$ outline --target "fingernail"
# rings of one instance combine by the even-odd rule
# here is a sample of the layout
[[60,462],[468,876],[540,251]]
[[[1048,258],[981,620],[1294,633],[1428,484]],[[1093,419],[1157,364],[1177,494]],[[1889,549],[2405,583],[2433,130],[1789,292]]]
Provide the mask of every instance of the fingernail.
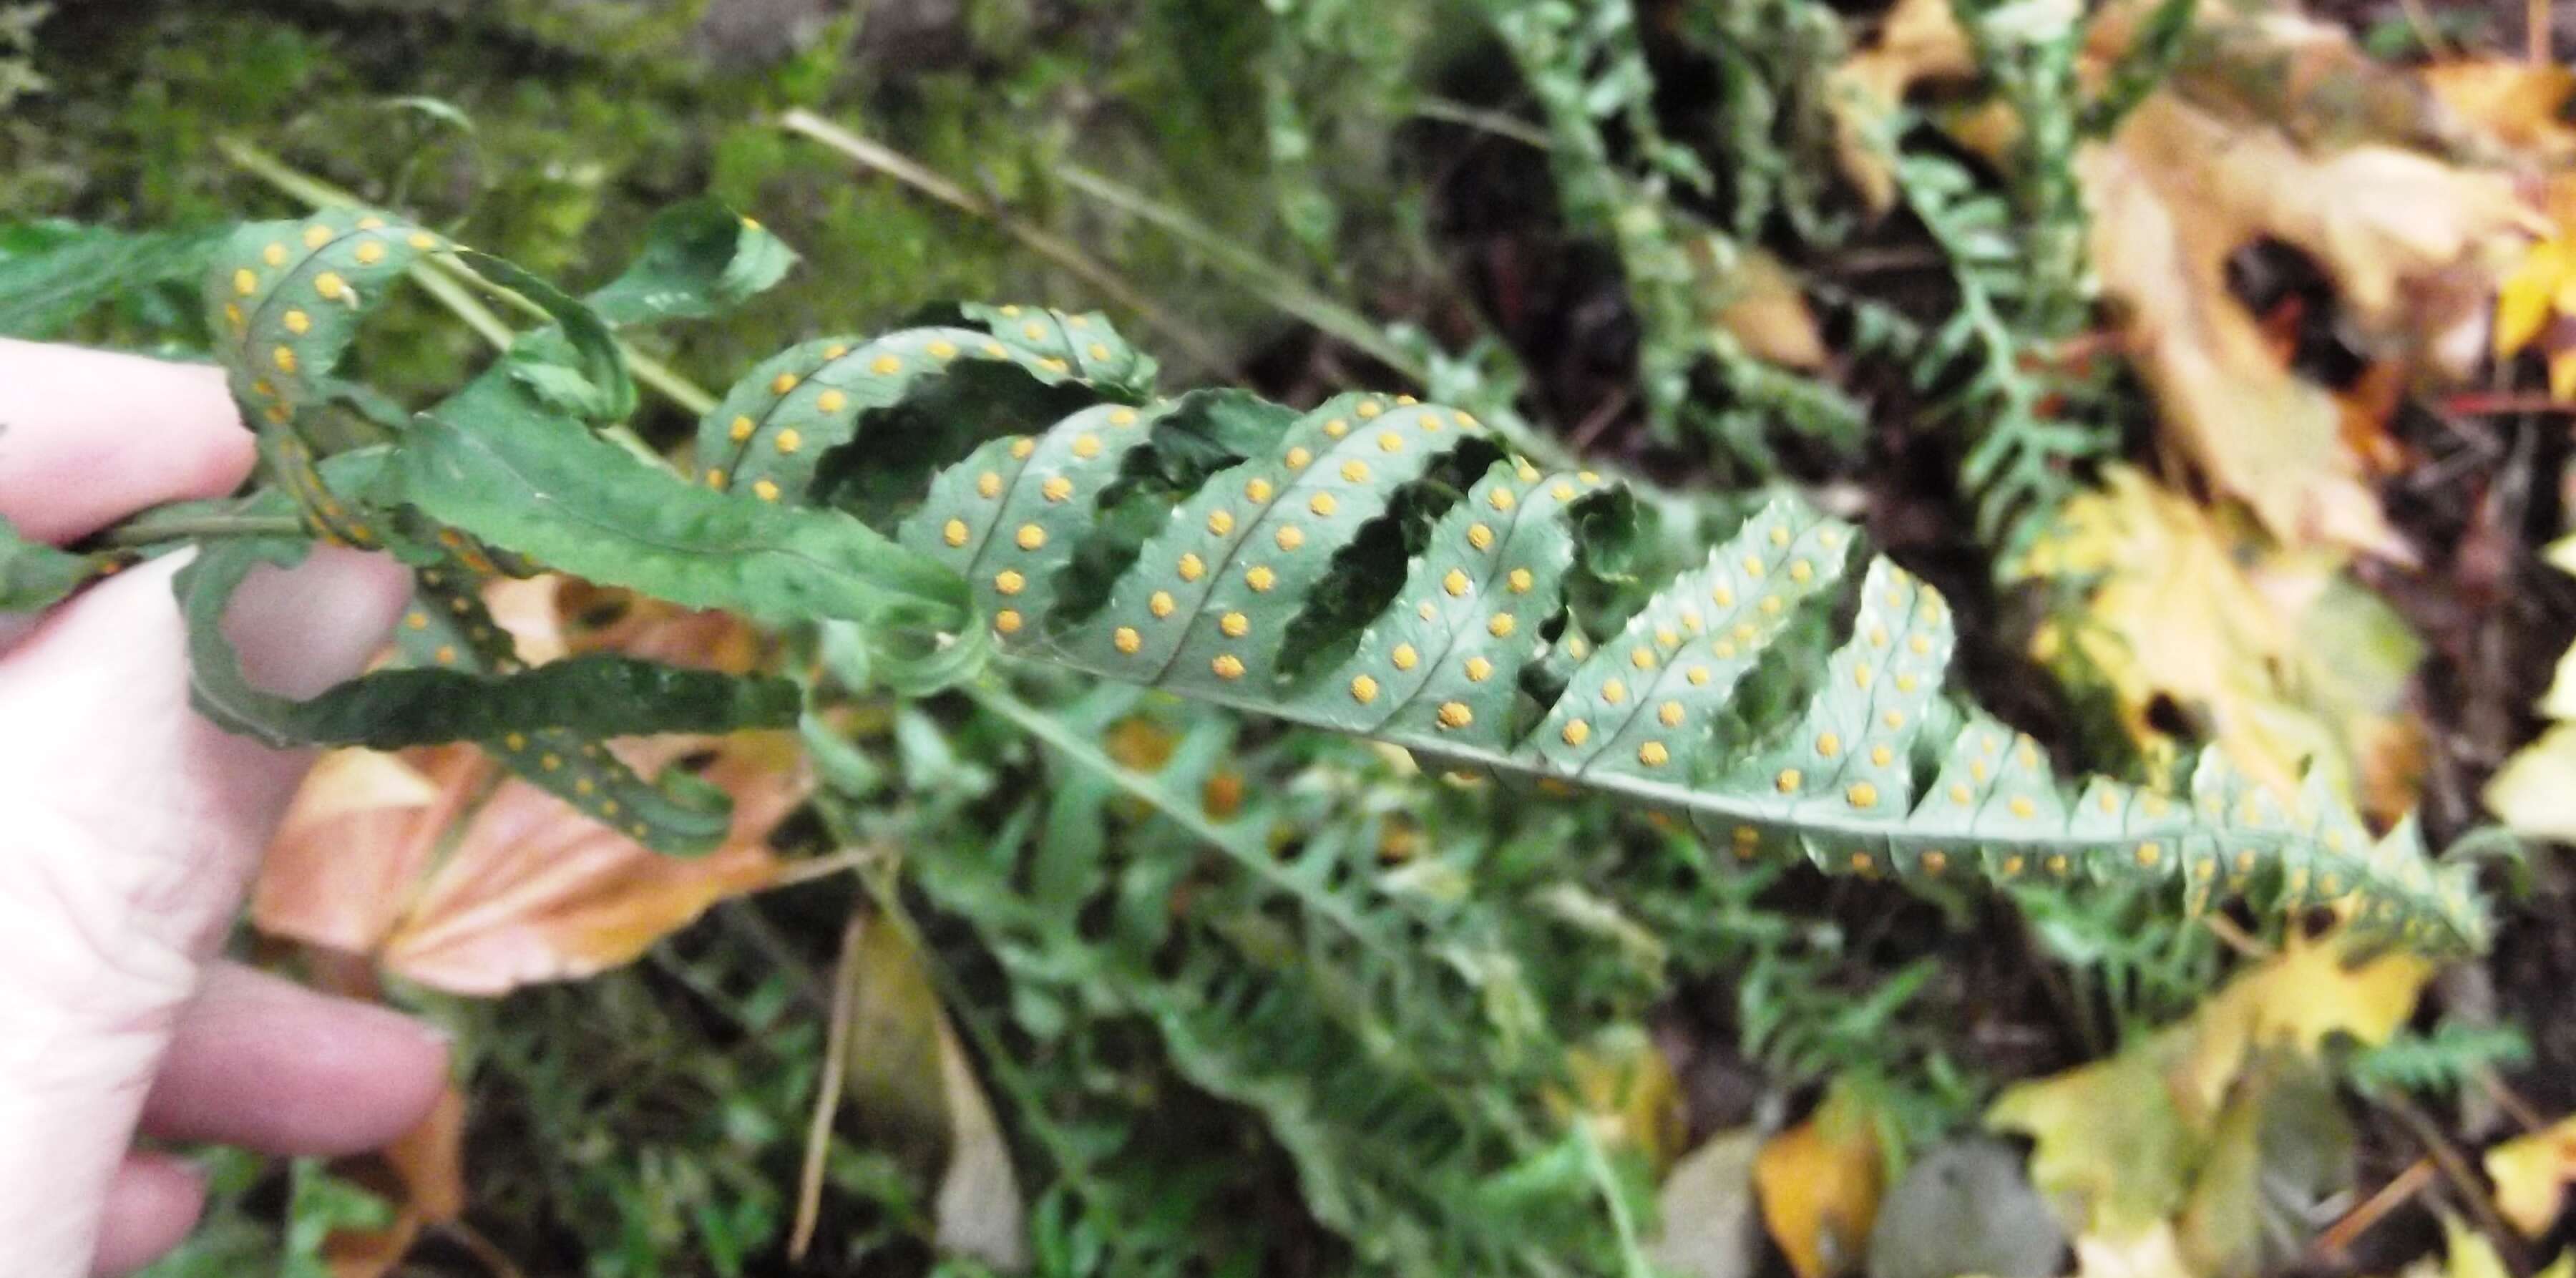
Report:
[[306,698],[360,672],[381,645],[403,609],[409,593],[409,573],[388,557],[324,546],[293,570],[258,569],[246,580],[227,608],[223,629],[241,655],[244,670],[255,684],[281,695]]

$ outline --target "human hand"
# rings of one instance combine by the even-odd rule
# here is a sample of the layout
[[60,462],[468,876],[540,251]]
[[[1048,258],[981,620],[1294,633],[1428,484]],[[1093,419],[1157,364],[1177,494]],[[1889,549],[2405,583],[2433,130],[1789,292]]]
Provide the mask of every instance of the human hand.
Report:
[[[183,1239],[202,1207],[203,1184],[181,1159],[129,1148],[135,1136],[228,1142],[281,1154],[338,1154],[379,1147],[426,1114],[445,1080],[445,1046],[423,1025],[372,1005],[327,997],[249,969],[212,961],[310,753],[273,751],[216,729],[189,709],[183,627],[170,588],[180,557],[168,556],[99,583],[18,634],[0,617],[0,1260],[16,1278],[66,1278],[136,1269]],[[31,539],[65,543],[153,503],[228,494],[252,468],[254,452],[216,370],[0,339],[0,513]],[[408,578],[384,558],[323,549],[293,572],[261,571],[238,594],[225,621],[253,679],[280,692],[306,696],[359,671],[404,608]]]

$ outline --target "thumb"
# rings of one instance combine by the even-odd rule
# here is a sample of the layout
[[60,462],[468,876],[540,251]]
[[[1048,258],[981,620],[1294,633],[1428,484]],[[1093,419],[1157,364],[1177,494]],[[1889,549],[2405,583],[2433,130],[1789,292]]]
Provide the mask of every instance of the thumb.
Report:
[[[121,574],[55,612],[0,665],[0,813],[0,1054],[0,1233],[30,1275],[85,1274],[102,1204],[182,1005],[234,915],[257,858],[310,758],[307,753],[273,751],[216,729],[189,709],[184,629],[170,589],[176,556]],[[228,610],[226,626],[254,679],[281,692],[305,696],[360,670],[404,605],[405,576],[390,560],[326,549],[292,572],[255,573]]]

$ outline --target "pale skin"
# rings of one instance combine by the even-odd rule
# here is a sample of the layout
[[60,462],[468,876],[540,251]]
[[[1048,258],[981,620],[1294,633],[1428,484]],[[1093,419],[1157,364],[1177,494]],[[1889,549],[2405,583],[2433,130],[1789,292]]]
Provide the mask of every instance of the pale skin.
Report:
[[[181,559],[167,556],[97,584],[37,619],[0,617],[0,1246],[13,1276],[51,1278],[132,1272],[183,1240],[203,1207],[203,1184],[190,1163],[136,1141],[224,1142],[279,1154],[342,1154],[378,1147],[425,1116],[446,1078],[446,1044],[427,1027],[380,1007],[332,998],[216,958],[265,845],[312,756],[266,749],[212,727],[188,708],[182,629],[169,586]],[[253,466],[252,443],[214,369],[0,339],[0,510],[25,536],[65,544],[155,503],[231,493]],[[407,576],[381,557],[326,550],[292,573],[262,572],[238,596],[225,622],[256,681],[305,696],[360,670],[405,606]]]

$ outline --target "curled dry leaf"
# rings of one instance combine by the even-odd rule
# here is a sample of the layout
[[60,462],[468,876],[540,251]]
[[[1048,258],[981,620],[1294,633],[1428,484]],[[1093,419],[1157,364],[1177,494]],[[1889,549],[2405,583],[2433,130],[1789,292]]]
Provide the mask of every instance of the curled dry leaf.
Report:
[[465,1101],[453,1084],[443,1092],[430,1115],[383,1150],[335,1167],[335,1172],[366,1186],[395,1205],[394,1219],[381,1229],[339,1229],[324,1241],[323,1254],[333,1278],[381,1278],[395,1270],[424,1229],[458,1220],[468,1203],[464,1174]]
[[[2487,785],[2482,797],[2488,808],[2509,827],[2521,833],[2560,840],[2576,840],[2576,648],[2569,649],[2558,662],[2552,685],[2536,709],[2553,723],[2542,736],[2509,758]],[[2563,571],[2576,572],[2576,536],[2554,543],[2546,553],[2551,563]]]
[[[470,745],[384,753],[340,750],[324,757],[289,810],[254,892],[253,922],[272,934],[375,957],[387,971],[451,992],[492,996],[529,982],[576,978],[627,962],[716,902],[763,886],[780,868],[766,837],[810,793],[811,779],[791,733],[742,733],[720,738],[670,737],[615,745],[617,756],[646,773],[699,752],[711,759],[699,775],[734,797],[733,825],[725,844],[705,858],[682,860],[659,855],[507,773]],[[533,653],[611,650],[739,672],[759,660],[758,638],[733,618],[639,603],[557,578],[496,586],[494,606]]]

